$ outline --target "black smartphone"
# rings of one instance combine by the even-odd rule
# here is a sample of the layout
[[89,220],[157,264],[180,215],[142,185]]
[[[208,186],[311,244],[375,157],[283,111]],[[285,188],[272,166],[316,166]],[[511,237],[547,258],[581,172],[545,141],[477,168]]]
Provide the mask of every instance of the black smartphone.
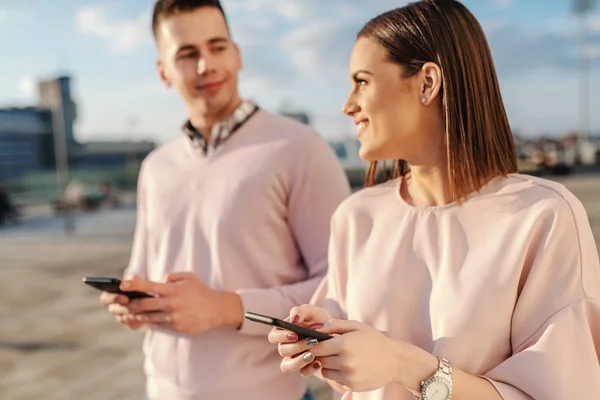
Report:
[[299,339],[311,338],[315,338],[321,341],[323,341],[334,338],[332,336],[313,330],[297,325],[289,323],[280,319],[275,318],[262,315],[251,312],[245,312],[245,318],[252,321],[269,325],[284,329],[286,329],[296,333]]
[[134,291],[122,291],[119,287],[121,283],[120,279],[109,277],[84,277],[82,279],[84,283],[101,291],[127,296],[130,299],[136,299],[154,297],[146,293]]

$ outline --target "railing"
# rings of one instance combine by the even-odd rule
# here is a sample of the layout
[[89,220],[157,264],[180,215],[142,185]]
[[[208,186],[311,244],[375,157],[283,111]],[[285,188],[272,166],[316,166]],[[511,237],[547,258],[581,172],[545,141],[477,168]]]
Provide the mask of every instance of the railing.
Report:
[[[58,186],[56,172],[55,170],[46,170],[27,173],[20,177],[8,180],[5,184],[14,203],[20,206],[27,206],[52,202],[62,197],[63,190],[59,191]],[[139,171],[139,164],[131,164],[126,166],[108,167],[97,167],[72,169],[70,173],[70,181],[76,180],[83,183],[92,191],[103,181],[107,181],[116,189],[122,191],[128,191],[135,190],[137,183],[137,178]]]

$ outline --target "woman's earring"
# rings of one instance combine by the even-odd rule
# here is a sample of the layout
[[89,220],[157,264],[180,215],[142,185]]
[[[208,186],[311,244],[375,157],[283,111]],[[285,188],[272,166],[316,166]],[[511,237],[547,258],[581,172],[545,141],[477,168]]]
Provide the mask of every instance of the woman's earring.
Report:
[[424,105],[426,102],[426,98],[424,97],[422,97],[421,101]]

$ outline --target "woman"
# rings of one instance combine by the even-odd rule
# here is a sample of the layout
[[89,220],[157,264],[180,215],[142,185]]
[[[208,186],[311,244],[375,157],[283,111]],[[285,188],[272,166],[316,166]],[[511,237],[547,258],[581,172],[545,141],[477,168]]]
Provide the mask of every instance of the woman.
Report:
[[[343,202],[332,219],[329,273],[317,298],[324,308],[308,305],[292,309],[288,320],[336,336],[328,341],[300,340],[292,332],[274,329],[268,338],[279,345],[283,372],[299,371],[305,376],[317,374],[351,399],[411,399],[415,396],[428,400],[465,399],[600,399],[600,269],[597,251],[584,207],[563,185],[517,173],[515,149],[501,96],[490,51],[480,25],[461,3],[451,0],[425,0],[382,14],[365,25],[358,35],[350,60],[353,87],[343,111],[357,123],[361,158],[371,161],[366,188]],[[376,185],[376,161],[396,159],[392,179]]]

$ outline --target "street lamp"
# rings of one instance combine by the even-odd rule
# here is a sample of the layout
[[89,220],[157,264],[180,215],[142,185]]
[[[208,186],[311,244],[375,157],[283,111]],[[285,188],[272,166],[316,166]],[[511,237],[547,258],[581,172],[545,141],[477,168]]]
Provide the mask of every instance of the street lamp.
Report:
[[580,79],[580,87],[579,91],[580,99],[580,134],[582,138],[591,139],[590,118],[590,102],[589,75],[587,45],[587,14],[594,9],[596,0],[573,0],[573,12],[579,17],[580,23],[580,48],[579,57]]

